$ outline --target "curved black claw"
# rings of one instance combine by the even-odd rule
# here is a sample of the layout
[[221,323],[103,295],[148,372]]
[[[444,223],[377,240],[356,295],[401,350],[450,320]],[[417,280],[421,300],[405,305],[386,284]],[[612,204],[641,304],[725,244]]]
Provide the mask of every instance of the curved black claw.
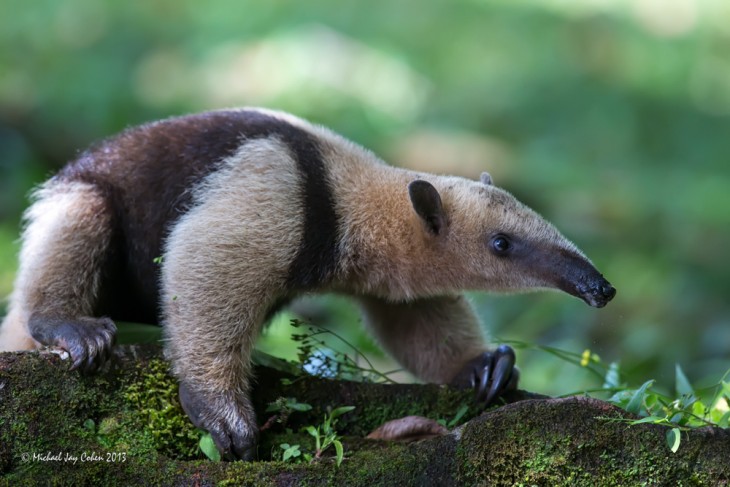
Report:
[[184,382],[180,382],[179,391],[179,397],[182,407],[194,425],[209,432],[222,458],[229,461],[238,460],[250,461],[256,458],[258,430],[253,410],[248,401],[238,401],[227,395],[214,397],[190,387]]
[[485,352],[469,361],[457,375],[452,382],[453,385],[464,387],[471,387],[475,389],[475,400],[487,406],[506,391],[516,389],[519,378],[519,371],[515,366],[515,354],[513,349],[506,345],[502,345],[492,352]]
[[85,373],[92,373],[99,369],[109,358],[115,341],[117,329],[113,321],[107,317],[97,318],[86,317],[74,318],[63,318],[32,315],[29,321],[29,329],[33,338],[44,345],[59,347],[67,351],[71,357],[72,363],[71,369],[79,369]]

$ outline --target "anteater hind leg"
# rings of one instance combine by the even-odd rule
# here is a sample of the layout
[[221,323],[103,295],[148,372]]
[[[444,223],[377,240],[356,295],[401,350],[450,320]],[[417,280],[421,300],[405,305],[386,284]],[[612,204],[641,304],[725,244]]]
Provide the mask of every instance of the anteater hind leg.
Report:
[[514,354],[511,348],[503,346],[489,352],[484,336],[479,327],[477,318],[472,308],[463,296],[442,296],[401,303],[393,303],[370,297],[360,299],[367,325],[374,333],[383,347],[407,369],[422,380],[437,383],[449,383],[462,387],[475,387],[479,401],[487,404],[505,390],[516,388],[518,372],[514,365]]
[[93,370],[107,357],[117,329],[109,318],[91,318],[98,292],[102,270],[108,251],[112,229],[112,215],[106,199],[91,185],[83,183],[46,184],[37,194],[38,199],[26,212],[27,226],[24,232],[18,272],[13,293],[10,299],[8,315],[4,321],[0,333],[0,350],[37,348],[42,345],[57,346],[70,352],[74,368],[81,367],[86,370]]

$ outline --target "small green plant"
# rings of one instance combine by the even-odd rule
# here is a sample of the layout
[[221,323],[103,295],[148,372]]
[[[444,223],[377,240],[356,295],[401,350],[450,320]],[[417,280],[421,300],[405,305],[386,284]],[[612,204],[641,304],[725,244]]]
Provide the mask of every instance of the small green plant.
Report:
[[[298,350],[299,365],[305,373],[322,377],[343,379],[361,382],[375,382],[396,383],[388,376],[398,371],[398,370],[383,373],[377,370],[365,355],[341,336],[332,331],[319,328],[296,319],[290,321],[291,326],[298,328],[306,327],[305,333],[292,334],[292,339],[299,343]],[[320,337],[328,335],[352,350],[352,356],[334,349]]]
[[312,409],[311,405],[305,403],[301,403],[295,398],[278,397],[275,401],[268,404],[266,411],[276,413],[272,416],[260,427],[259,431],[262,432],[268,429],[276,423],[281,424],[286,424],[290,415],[294,412],[305,412]]
[[464,404],[457,410],[455,416],[451,420],[447,421],[443,418],[437,419],[437,422],[443,426],[450,429],[459,424],[459,422],[462,418],[469,410],[469,406]]
[[[319,426],[309,425],[302,428],[302,431],[308,433],[314,439],[314,448],[310,450],[303,450],[300,444],[281,443],[278,447],[282,450],[281,455],[282,461],[298,463],[305,462],[312,462],[320,459],[325,452],[332,446],[335,450],[336,465],[339,466],[344,458],[344,449],[339,436],[336,430],[337,421],[340,416],[355,409],[353,406],[344,406],[335,409],[325,414],[323,421]],[[276,411],[281,404],[278,400],[268,406],[272,411]],[[307,404],[295,403],[300,407],[305,406],[311,408]]]
[[306,403],[300,403],[296,398],[286,397],[279,397],[273,402],[269,403],[265,411],[268,412],[274,412],[288,415],[295,411],[304,412],[311,410],[312,406]]
[[311,425],[303,429],[315,439],[315,446],[314,455],[312,456],[305,453],[304,456],[306,460],[311,461],[321,458],[322,454],[332,445],[335,449],[335,454],[337,467],[341,464],[344,454],[344,450],[338,434],[335,428],[338,417],[356,408],[353,406],[343,406],[333,410],[325,415],[322,424],[315,427]]
[[300,449],[300,444],[290,445],[287,443],[280,444],[280,448],[284,450],[282,457],[282,460],[285,462],[295,460],[301,457],[302,453]]
[[649,423],[667,426],[666,441],[668,447],[673,453],[679,449],[681,442],[681,432],[695,427],[710,426],[728,427],[730,422],[730,369],[726,372],[717,384],[701,390],[695,390],[678,364],[675,368],[675,390],[673,396],[666,395],[652,389],[655,384],[655,380],[647,380],[639,388],[631,389],[621,378],[621,371],[619,362],[603,363],[598,355],[588,350],[578,354],[550,347],[529,345],[521,342],[510,342],[517,348],[532,348],[551,354],[565,361],[587,369],[598,379],[602,381],[601,388],[574,392],[563,396],[569,396],[579,394],[612,394],[608,401],[642,418],[637,420],[608,418],[603,418],[612,421],[621,421],[631,425]]
[[653,391],[654,380],[647,381],[635,390],[627,389],[614,394],[609,401],[643,418],[636,420],[625,420],[629,424],[653,423],[670,427],[666,434],[666,442],[672,452],[676,452],[681,444],[681,432],[696,427],[715,425],[726,429],[730,421],[730,381],[725,380],[730,374],[729,370],[718,385],[713,387],[707,399],[703,401],[693,388],[678,363],[675,368],[675,398]]

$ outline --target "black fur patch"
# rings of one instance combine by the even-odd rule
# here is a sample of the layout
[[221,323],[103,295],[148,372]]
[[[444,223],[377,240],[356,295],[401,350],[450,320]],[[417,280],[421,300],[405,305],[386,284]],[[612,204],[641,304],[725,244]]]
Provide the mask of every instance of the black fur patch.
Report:
[[96,144],[62,169],[55,179],[61,181],[83,181],[93,184],[105,194],[114,209],[115,226],[110,260],[102,293],[113,306],[100,310],[118,319],[131,310],[136,321],[155,322],[158,316],[159,284],[159,265],[152,261],[162,254],[164,240],[172,224],[189,209],[192,199],[190,189],[211,173],[246,140],[276,136],[289,147],[297,161],[304,182],[301,195],[305,209],[304,236],[302,244],[289,272],[288,285],[292,288],[311,288],[327,280],[334,270],[337,260],[337,221],[323,160],[315,137],[304,130],[265,114],[254,111],[216,111],[165,120],[136,127]]
[[316,287],[329,280],[334,273],[339,257],[337,244],[338,238],[337,231],[338,225],[333,196],[324,162],[316,139],[308,133],[292,126],[288,126],[284,133],[286,143],[293,149],[303,181],[302,199],[305,212],[303,238],[297,255],[289,268],[287,283],[288,289],[310,289]]

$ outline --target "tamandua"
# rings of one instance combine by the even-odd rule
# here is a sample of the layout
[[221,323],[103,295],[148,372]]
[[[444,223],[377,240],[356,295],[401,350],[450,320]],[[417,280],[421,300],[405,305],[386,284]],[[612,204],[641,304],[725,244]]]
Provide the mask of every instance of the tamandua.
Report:
[[0,332],[0,350],[24,350],[53,345],[69,352],[75,369],[95,370],[109,355],[117,331],[113,320],[160,323],[164,326],[165,352],[180,383],[180,402],[195,425],[209,431],[226,459],[252,459],[258,431],[249,396],[252,348],[262,323],[291,298],[302,292],[333,292],[351,295],[361,306],[366,326],[396,361],[423,381],[476,387],[484,404],[518,384],[514,353],[507,345],[490,350],[473,310],[461,293],[465,289],[509,292],[551,287],[581,298],[591,306],[602,307],[615,296],[615,290],[579,249],[536,213],[493,184],[486,172],[479,181],[415,172],[388,166],[368,151],[329,130],[284,113],[248,108],[216,111],[164,120],[132,128],[92,146],[39,188],[26,215],[18,276]]

